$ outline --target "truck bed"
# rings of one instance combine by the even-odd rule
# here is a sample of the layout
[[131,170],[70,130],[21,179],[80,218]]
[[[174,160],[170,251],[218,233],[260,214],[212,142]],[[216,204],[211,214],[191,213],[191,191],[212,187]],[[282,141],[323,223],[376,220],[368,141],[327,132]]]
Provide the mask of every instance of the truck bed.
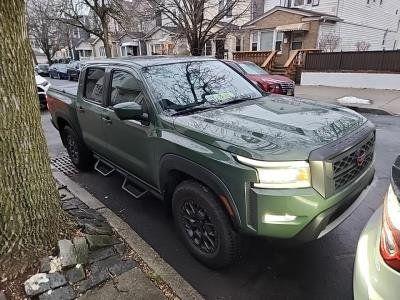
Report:
[[47,105],[50,113],[52,117],[52,121],[55,127],[58,128],[60,119],[65,120],[71,126],[76,129],[79,128],[76,111],[75,103],[77,96],[77,87],[68,88],[64,88],[50,87],[47,93]]

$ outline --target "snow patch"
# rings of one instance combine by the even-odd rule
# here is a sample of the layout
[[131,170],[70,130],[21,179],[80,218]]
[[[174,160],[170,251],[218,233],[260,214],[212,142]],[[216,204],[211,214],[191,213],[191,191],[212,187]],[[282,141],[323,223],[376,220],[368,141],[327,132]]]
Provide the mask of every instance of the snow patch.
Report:
[[338,98],[336,101],[341,104],[343,105],[360,104],[367,105],[371,105],[372,103],[372,101],[367,99],[363,99],[352,96],[345,96],[347,97]]
[[52,259],[50,261],[50,269],[49,273],[53,273],[58,272],[62,270],[62,267],[61,258],[57,257],[52,257]]

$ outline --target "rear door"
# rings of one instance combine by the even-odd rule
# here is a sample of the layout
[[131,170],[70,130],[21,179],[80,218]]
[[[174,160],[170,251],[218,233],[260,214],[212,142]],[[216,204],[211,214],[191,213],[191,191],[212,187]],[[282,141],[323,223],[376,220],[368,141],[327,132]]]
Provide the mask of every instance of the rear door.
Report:
[[[110,80],[107,98],[108,106],[104,116],[104,128],[109,149],[110,159],[112,161],[132,174],[150,184],[155,186],[154,171],[154,153],[153,146],[156,138],[155,133],[155,128],[151,120],[154,120],[154,111],[143,87],[142,82],[134,71],[129,68],[118,67],[110,70]],[[147,122],[132,120],[121,121],[116,115],[112,106],[124,102],[136,102],[142,105],[143,109],[149,116],[150,120]]]
[[84,76],[83,85],[79,88],[80,94],[77,98],[76,108],[79,122],[84,140],[87,146],[93,151],[102,155],[107,155],[107,147],[105,142],[104,123],[102,118],[106,109],[105,106],[105,97],[104,93],[105,89],[106,76],[105,67],[93,67],[95,66],[86,68]]

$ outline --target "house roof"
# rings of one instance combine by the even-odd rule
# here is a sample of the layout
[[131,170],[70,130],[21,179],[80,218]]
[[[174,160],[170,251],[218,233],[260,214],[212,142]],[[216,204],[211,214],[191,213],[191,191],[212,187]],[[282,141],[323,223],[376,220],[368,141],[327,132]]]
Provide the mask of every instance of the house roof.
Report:
[[142,32],[131,31],[127,31],[116,35],[116,39],[119,40],[126,36],[128,36],[132,38],[133,39],[139,39],[144,37],[144,33]]
[[172,34],[176,34],[178,31],[177,27],[169,26],[156,26],[145,35],[144,38],[147,39],[155,33],[160,30],[161,30],[168,33]]
[[290,8],[278,6],[277,6],[272,9],[268,11],[256,18],[242,25],[242,27],[245,27],[253,25],[253,24],[278,11],[282,11],[286,12],[301,15],[305,17],[303,18],[311,18],[311,19],[315,18],[328,20],[335,21],[340,21],[341,19],[334,15],[321,13],[319,12],[308,10],[297,8]]

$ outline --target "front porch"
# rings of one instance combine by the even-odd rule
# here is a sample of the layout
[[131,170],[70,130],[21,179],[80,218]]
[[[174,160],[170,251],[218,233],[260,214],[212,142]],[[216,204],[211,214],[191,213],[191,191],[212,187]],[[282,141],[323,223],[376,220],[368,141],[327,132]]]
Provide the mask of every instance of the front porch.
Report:
[[244,52],[235,52],[233,55],[234,60],[248,60],[253,62],[266,69],[273,74],[285,75],[298,82],[298,74],[303,65],[305,56],[309,51],[318,51],[318,43],[320,36],[320,23],[333,23],[337,21],[337,17],[324,15],[314,12],[289,8],[277,7],[246,24],[241,29],[245,31],[244,38]]
[[299,49],[297,50],[291,50],[288,55],[286,60],[282,60],[283,55],[279,55],[278,51],[274,50],[270,51],[253,51],[233,52],[233,60],[244,61],[249,61],[253,62],[261,67],[265,69],[270,73],[274,75],[281,75],[286,76],[290,78],[297,83],[300,83],[301,76],[301,72],[304,67],[305,58],[308,53],[315,52],[321,52],[317,49]]

